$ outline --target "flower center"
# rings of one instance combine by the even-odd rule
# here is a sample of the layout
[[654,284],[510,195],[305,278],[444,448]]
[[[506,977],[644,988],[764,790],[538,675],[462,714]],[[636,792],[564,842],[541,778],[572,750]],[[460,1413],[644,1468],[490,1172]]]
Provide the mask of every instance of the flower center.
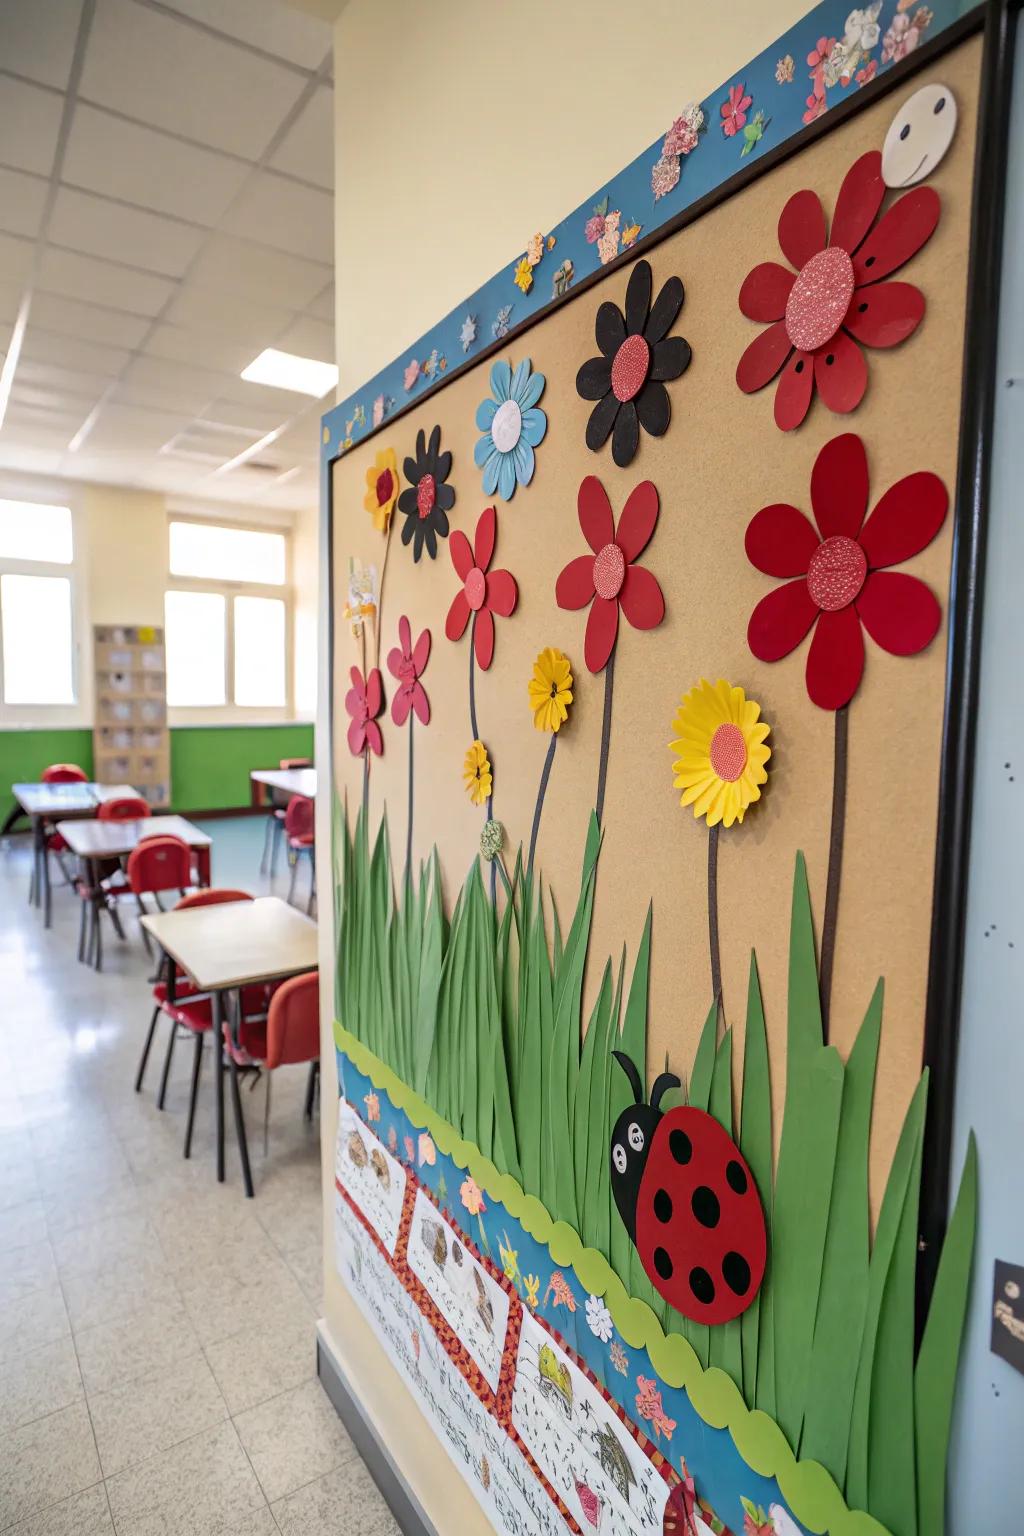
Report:
[[610,542],[601,549],[594,559],[593,574],[594,585],[598,596],[607,600],[614,600],[618,595],[624,582],[625,572],[625,561],[623,553],[616,543]]
[[513,398],[505,401],[498,407],[492,422],[491,434],[493,443],[499,452],[508,453],[514,450],[522,434],[522,413],[519,405]]
[[849,605],[860,593],[867,575],[867,558],[859,542],[843,535],[836,535],[824,540],[812,555],[807,574],[807,585],[811,598],[820,609],[827,611],[837,611]]
[[416,673],[415,662],[411,656],[402,655],[398,664],[398,677],[403,686],[408,687],[416,680]]
[[485,576],[482,570],[474,566],[467,575],[464,585],[465,595],[472,611],[479,611],[484,603],[486,584]]
[[651,358],[649,345],[642,335],[634,334],[626,337],[616,352],[611,368],[611,385],[614,396],[621,402],[632,400],[641,389],[649,371]]
[[801,270],[790,292],[786,308],[785,322],[787,333],[793,345],[804,351],[814,351],[833,337],[843,322],[854,291],[853,263],[848,253],[840,247],[829,247],[812,257]]
[[436,499],[436,481],[432,474],[427,473],[420,478],[417,485],[417,502],[418,514],[421,519],[426,519],[433,509]]
[[742,732],[738,726],[730,722],[724,722],[717,727],[711,739],[709,754],[712,769],[721,780],[728,782],[735,782],[741,777],[747,761],[747,746]]
[[385,469],[377,478],[375,490],[378,506],[383,506],[392,496],[394,483],[392,473],[389,469]]

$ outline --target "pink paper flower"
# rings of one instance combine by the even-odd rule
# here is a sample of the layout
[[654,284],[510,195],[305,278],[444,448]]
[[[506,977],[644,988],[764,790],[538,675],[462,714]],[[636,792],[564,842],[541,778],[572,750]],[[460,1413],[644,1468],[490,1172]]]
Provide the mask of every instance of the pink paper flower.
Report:
[[745,126],[747,109],[752,105],[752,97],[745,93],[745,85],[741,82],[729,88],[728,102],[722,103],[720,110],[723,121],[722,127],[725,136],[732,137]]
[[392,1155],[396,1155],[398,1146],[398,1135],[395,1126],[390,1126],[388,1133],[388,1146]]
[[652,166],[651,181],[652,192],[656,201],[673,190],[680,180],[681,168],[679,158],[675,156],[664,156]]
[[878,60],[872,59],[865,67],[857,71],[855,78],[857,86],[863,86],[871,82],[875,77],[878,67]]
[[418,1157],[420,1165],[434,1166],[436,1162],[436,1147],[429,1133],[421,1132],[418,1141]]
[[698,145],[698,131],[691,117],[684,115],[676,119],[665,137],[662,149],[663,156],[676,156],[689,154]]
[[795,64],[793,56],[788,54],[777,61],[775,72],[775,79],[778,84],[790,83],[794,80]]
[[380,1103],[378,1095],[372,1091],[362,1098],[366,1109],[366,1119],[371,1122],[380,1121]]
[[595,245],[604,233],[606,220],[604,214],[594,214],[587,220],[584,231],[586,241]]
[[403,1139],[404,1152],[406,1161],[412,1164],[415,1159],[415,1145],[411,1136],[405,1135]]
[[478,1215],[487,1209],[481,1190],[471,1176],[467,1176],[460,1188],[460,1195],[463,1205],[470,1215]]
[[403,385],[406,392],[410,392],[418,380],[420,373],[420,366],[418,361],[414,359],[409,362],[404,371],[403,380]]
[[372,406],[372,424],[375,428],[382,424],[385,413],[385,396],[381,394],[374,398]]
[[371,669],[365,680],[359,669],[353,666],[350,671],[351,687],[345,696],[345,706],[351,720],[347,735],[349,748],[353,755],[359,756],[371,752],[379,756],[383,754],[383,741],[377,718],[383,710],[384,704],[381,674],[378,668]]
[[399,644],[390,650],[387,659],[388,670],[400,685],[392,698],[391,715],[396,726],[403,726],[412,710],[424,726],[430,721],[429,701],[420,679],[429,659],[431,644],[430,630],[424,629],[413,648],[409,619],[403,615],[398,624]]
[[638,1393],[635,1400],[638,1416],[650,1423],[658,1441],[663,1433],[666,1439],[670,1439],[676,1428],[676,1421],[669,1419],[664,1412],[661,1392],[656,1387],[655,1379],[637,1376]]

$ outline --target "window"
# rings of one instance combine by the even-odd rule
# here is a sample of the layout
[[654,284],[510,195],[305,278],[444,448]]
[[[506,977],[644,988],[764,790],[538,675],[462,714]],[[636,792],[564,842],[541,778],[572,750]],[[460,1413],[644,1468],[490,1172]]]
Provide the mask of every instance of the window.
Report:
[[288,541],[285,533],[173,519],[169,526],[169,562],[173,587],[165,595],[168,705],[179,708],[286,708],[290,702],[287,682],[291,601],[283,591],[288,579]]
[[74,658],[71,578],[62,570],[73,563],[72,511],[66,507],[0,499],[0,641],[2,700],[5,705],[72,705],[75,701]]

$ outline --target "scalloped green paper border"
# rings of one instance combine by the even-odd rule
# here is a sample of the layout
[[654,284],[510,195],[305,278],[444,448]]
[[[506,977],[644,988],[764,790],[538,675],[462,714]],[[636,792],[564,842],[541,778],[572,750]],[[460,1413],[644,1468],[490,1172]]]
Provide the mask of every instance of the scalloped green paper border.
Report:
[[576,1231],[564,1222],[554,1222],[543,1203],[525,1193],[513,1176],[502,1174],[473,1144],[463,1141],[452,1127],[336,1020],[333,1032],[337,1048],[420,1129],[428,1130],[439,1148],[470,1175],[492,1199],[500,1202],[538,1242],[545,1243],[558,1266],[572,1268],[586,1291],[604,1298],[616,1326],[629,1345],[646,1348],[658,1375],[670,1386],[684,1388],[696,1412],[709,1427],[728,1430],[744,1462],[759,1475],[775,1478],[795,1517],[812,1532],[831,1536],[890,1536],[885,1527],[866,1512],[849,1510],[832,1476],[818,1462],[796,1459],[780,1427],[764,1411],[748,1409],[731,1377],[717,1367],[702,1368],[694,1349],[682,1335],[665,1333],[649,1305],[630,1296],[602,1254],[583,1245]]

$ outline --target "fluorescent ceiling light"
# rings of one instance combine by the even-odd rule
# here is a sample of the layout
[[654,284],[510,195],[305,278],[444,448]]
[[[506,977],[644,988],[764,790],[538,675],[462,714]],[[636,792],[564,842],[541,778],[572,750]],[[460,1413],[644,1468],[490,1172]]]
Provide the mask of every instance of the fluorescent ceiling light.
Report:
[[267,348],[241,372],[241,379],[320,398],[336,386],[338,379],[338,366],[271,348]]
[[19,361],[31,305],[31,291],[23,296],[0,375],[0,430],[5,419],[15,375]]

